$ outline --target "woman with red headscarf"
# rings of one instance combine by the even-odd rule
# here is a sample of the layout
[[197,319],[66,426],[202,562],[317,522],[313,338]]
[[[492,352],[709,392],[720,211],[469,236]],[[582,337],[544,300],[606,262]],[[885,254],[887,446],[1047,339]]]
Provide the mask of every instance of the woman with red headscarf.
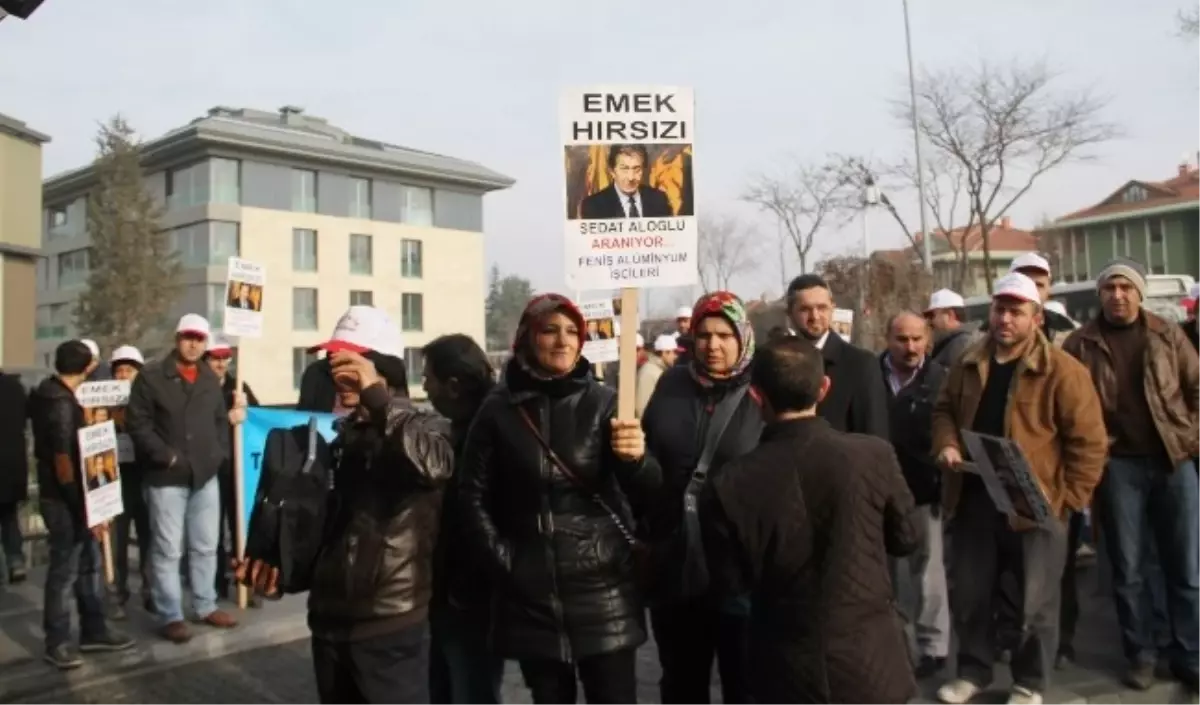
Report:
[[721,291],[705,295],[697,303],[691,315],[692,357],[687,363],[664,371],[642,416],[648,449],[662,467],[663,488],[645,516],[643,528],[652,547],[656,572],[650,597],[651,617],[663,673],[660,687],[662,703],[709,703],[712,664],[717,659],[724,703],[749,703],[749,598],[722,600],[709,592],[707,562],[701,539],[697,501],[709,478],[728,462],[756,448],[765,423],[755,393],[750,387],[749,370],[755,347],[753,329],[742,301],[732,293]]
[[481,407],[468,434],[460,466],[459,491],[468,542],[491,568],[494,576],[490,639],[492,649],[502,658],[518,660],[535,703],[576,702],[576,671],[588,702],[636,702],[635,651],[646,639],[641,599],[634,581],[633,537],[626,496],[635,504],[659,486],[660,474],[657,464],[645,454],[643,434],[637,421],[616,421],[616,392],[593,379],[588,361],[580,354],[587,326],[578,308],[566,297],[550,293],[531,299],[521,318],[502,383]]

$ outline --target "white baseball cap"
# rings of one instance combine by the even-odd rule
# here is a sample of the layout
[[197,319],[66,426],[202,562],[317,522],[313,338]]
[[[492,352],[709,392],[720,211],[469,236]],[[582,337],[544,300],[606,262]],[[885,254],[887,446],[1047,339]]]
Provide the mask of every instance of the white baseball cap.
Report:
[[1036,252],[1027,252],[1020,255],[1013,260],[1009,270],[1010,273],[1026,269],[1034,269],[1045,273],[1048,275],[1052,274],[1052,270],[1048,261]]
[[645,347],[645,339],[641,333],[636,333],[636,347],[640,349]]
[[655,352],[668,352],[677,350],[678,346],[675,336],[664,334],[658,336],[654,343],[654,348]]
[[310,351],[323,350],[329,353],[348,351],[359,353],[374,351],[380,354],[401,358],[404,356],[402,337],[397,326],[383,309],[362,305],[354,305],[349,308],[338,321],[330,339],[312,347]]
[[925,312],[947,309],[963,308],[965,304],[963,297],[954,291],[947,289],[941,289],[932,293],[928,306]]
[[208,320],[204,317],[194,313],[190,313],[182,316],[179,321],[176,330],[177,335],[187,333],[202,336],[207,340],[211,335],[211,328]]
[[1012,272],[995,281],[993,291],[993,299],[1001,297],[1013,298],[1040,304],[1041,300],[1036,284],[1027,276],[1018,272]]
[[215,357],[226,357],[232,355],[233,346],[231,342],[227,337],[220,333],[214,333],[207,347],[207,353],[211,355],[216,354]]
[[692,308],[686,306],[682,306],[677,309],[675,317],[676,320],[683,319],[691,319],[693,313]]
[[1065,317],[1069,317],[1065,305],[1061,302],[1056,300],[1052,300],[1044,303],[1044,310],[1051,311],[1057,313]]
[[94,340],[85,338],[79,341],[88,348],[91,353],[93,360],[100,360],[100,350],[98,345]]
[[136,347],[129,345],[124,345],[115,349],[112,353],[110,359],[111,364],[115,366],[120,363],[127,363],[131,362],[140,365],[144,365],[144,358],[142,354]]

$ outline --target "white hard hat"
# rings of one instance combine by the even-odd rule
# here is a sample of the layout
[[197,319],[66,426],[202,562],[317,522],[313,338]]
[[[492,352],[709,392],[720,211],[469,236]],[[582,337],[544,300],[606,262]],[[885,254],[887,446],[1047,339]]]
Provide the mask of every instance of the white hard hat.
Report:
[[1027,252],[1020,255],[1013,260],[1009,270],[1010,273],[1028,269],[1032,269],[1040,271],[1050,275],[1052,272],[1049,262],[1043,257],[1035,252]]
[[1041,300],[1036,284],[1027,276],[1018,272],[1012,272],[997,280],[994,285],[993,298],[1008,297],[1040,304]]
[[131,362],[140,365],[144,365],[144,358],[142,354],[136,347],[129,345],[123,345],[115,349],[111,354],[110,361],[112,365]]
[[690,319],[693,313],[692,308],[686,306],[682,306],[677,309],[675,316],[676,320],[681,319]]
[[947,309],[963,308],[965,304],[963,297],[957,293],[949,289],[941,289],[932,293],[928,307],[925,310],[925,312]]
[[654,343],[654,348],[655,352],[668,352],[678,350],[678,344],[675,336],[666,334],[658,336]]

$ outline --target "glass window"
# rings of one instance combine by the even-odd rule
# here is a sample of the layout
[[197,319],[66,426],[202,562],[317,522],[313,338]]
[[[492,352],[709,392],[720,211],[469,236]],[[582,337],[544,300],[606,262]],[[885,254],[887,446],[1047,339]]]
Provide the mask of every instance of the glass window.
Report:
[[47,226],[50,228],[59,228],[68,224],[68,213],[66,207],[52,207],[47,209]]
[[210,161],[212,188],[212,202],[235,205],[240,204],[240,161],[235,159],[215,158]]
[[369,179],[355,178],[351,178],[350,200],[349,216],[365,219],[371,219],[371,182]]
[[432,189],[419,187],[401,186],[402,203],[401,222],[412,225],[421,226],[431,226],[433,222],[433,194]]
[[402,312],[402,330],[407,331],[423,331],[423,295],[418,293],[404,293],[402,296],[401,306]]
[[36,278],[38,290],[44,290],[48,288],[49,276],[49,259],[45,257],[39,257],[37,260],[37,267]]
[[317,271],[318,266],[317,231],[310,229],[293,229],[292,253],[294,271]]
[[1151,244],[1157,244],[1162,242],[1163,238],[1163,224],[1160,218],[1149,219],[1149,235]]
[[240,227],[239,223],[223,221],[212,221],[209,225],[209,231],[210,241],[208,249],[208,264],[226,266],[229,258],[239,256],[240,250]]
[[418,347],[406,347],[404,350],[404,357],[408,384],[412,386],[421,385],[423,377],[423,356],[422,349]]
[[63,253],[58,256],[58,288],[68,288],[81,286],[86,282],[89,269],[89,250],[85,248]]
[[181,265],[186,268],[204,267],[208,262],[207,247],[207,239],[203,224],[193,224],[172,230],[170,234],[170,247],[176,254]]
[[314,288],[293,288],[293,330],[316,330],[318,326],[317,304],[318,300],[318,291]]
[[299,212],[315,213],[317,209],[317,179],[316,172],[310,170],[292,169],[291,174],[291,194],[292,210]]
[[303,374],[307,367],[318,359],[316,353],[310,353],[307,347],[295,347],[293,351],[292,366],[293,364],[293,388],[299,390]]
[[423,244],[421,240],[402,239],[401,244],[401,276],[411,278],[421,278],[423,274],[422,262]]
[[1116,256],[1127,256],[1129,253],[1129,247],[1128,238],[1125,224],[1118,224],[1114,226],[1114,249]]
[[225,284],[208,284],[206,287],[206,316],[212,328],[216,330],[223,328],[224,323],[225,303]]
[[363,234],[350,234],[350,274],[372,275],[372,236]]
[[368,306],[373,306],[373,291],[352,290],[350,293],[350,300],[349,302],[351,306],[359,305]]
[[168,208],[177,208],[203,204],[207,202],[209,196],[208,185],[203,177],[203,173],[206,163],[198,163],[187,167],[169,170],[166,175],[166,189]]

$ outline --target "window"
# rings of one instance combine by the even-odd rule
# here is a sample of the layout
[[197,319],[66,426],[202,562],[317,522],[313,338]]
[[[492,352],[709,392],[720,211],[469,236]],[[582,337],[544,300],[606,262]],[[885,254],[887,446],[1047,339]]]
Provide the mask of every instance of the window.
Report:
[[431,226],[433,222],[433,194],[431,189],[419,187],[403,186],[401,190],[401,222],[412,225],[423,226]]
[[1145,188],[1138,184],[1136,184],[1129,187],[1124,193],[1122,197],[1123,201],[1128,203],[1144,201],[1147,197],[1147,192]]
[[36,281],[38,290],[44,290],[48,288],[49,282],[49,259],[45,257],[38,257],[37,262]]
[[235,159],[215,158],[210,161],[212,191],[211,200],[215,203],[231,204],[235,205],[240,204],[240,161]]
[[404,356],[408,385],[413,386],[421,384],[423,377],[423,367],[424,363],[422,349],[418,347],[406,347],[404,350]]
[[240,223],[221,221],[214,221],[209,224],[210,243],[208,249],[208,263],[212,265],[227,265],[229,257],[239,257],[240,249]]
[[36,338],[39,339],[58,337],[54,333],[52,326],[51,310],[51,306],[38,306],[36,309]]
[[292,254],[294,271],[317,271],[318,265],[317,231],[309,229],[293,229],[293,235]]
[[225,303],[225,284],[209,284],[205,286],[206,304],[206,316],[212,328],[216,330],[223,328],[224,323]]
[[423,295],[418,293],[404,293],[402,296],[401,306],[402,320],[401,326],[404,331],[423,331]]
[[293,357],[292,361],[293,369],[293,385],[294,389],[299,389],[304,372],[308,366],[318,359],[316,353],[310,353],[308,347],[295,347],[292,352]]
[[419,240],[401,239],[401,276],[411,278],[421,278],[423,275],[422,264],[423,243]]
[[1165,273],[1158,270],[1165,270],[1165,264],[1167,257],[1167,249],[1164,234],[1164,225],[1162,219],[1148,219],[1148,232],[1147,263],[1154,274]]
[[198,163],[185,168],[169,170],[166,175],[166,191],[168,208],[176,208],[204,204],[209,198],[208,185],[205,181],[204,175],[205,163]]
[[60,228],[67,225],[68,221],[68,213],[66,207],[52,207],[47,209],[47,226],[52,229],[56,228]]
[[294,169],[291,172],[291,194],[292,210],[299,212],[315,213],[317,209],[317,181],[316,172],[308,170]]
[[217,221],[208,221],[177,228],[169,233],[169,243],[172,250],[178,255],[180,263],[185,267],[196,268],[211,266],[226,266],[230,256],[238,256],[240,249],[239,224],[233,222]]
[[42,323],[42,313],[39,307],[36,338],[63,338],[67,336],[67,329],[70,317],[70,312],[68,304],[55,304],[46,307],[45,324]]
[[1148,221],[1149,227],[1149,235],[1150,243],[1153,245],[1162,243],[1163,239],[1163,225],[1161,219],[1151,219]]
[[293,288],[293,330],[318,330],[318,316],[317,312],[318,292],[316,288]]
[[367,179],[357,178],[350,178],[350,201],[349,216],[358,218],[367,219],[371,219],[371,181]]
[[1151,267],[1151,274],[1159,275],[1166,274],[1165,265],[1160,264],[1156,264]]
[[353,290],[350,291],[349,304],[352,306],[360,305],[367,306],[373,306],[373,291],[359,291]]
[[351,274],[372,275],[372,236],[363,234],[351,234],[349,252]]
[[1113,229],[1114,245],[1114,252],[1116,256],[1128,256],[1129,252],[1129,239],[1125,224],[1116,224]]
[[89,250],[85,248],[63,253],[58,256],[58,288],[69,288],[83,285],[87,279],[89,267]]

